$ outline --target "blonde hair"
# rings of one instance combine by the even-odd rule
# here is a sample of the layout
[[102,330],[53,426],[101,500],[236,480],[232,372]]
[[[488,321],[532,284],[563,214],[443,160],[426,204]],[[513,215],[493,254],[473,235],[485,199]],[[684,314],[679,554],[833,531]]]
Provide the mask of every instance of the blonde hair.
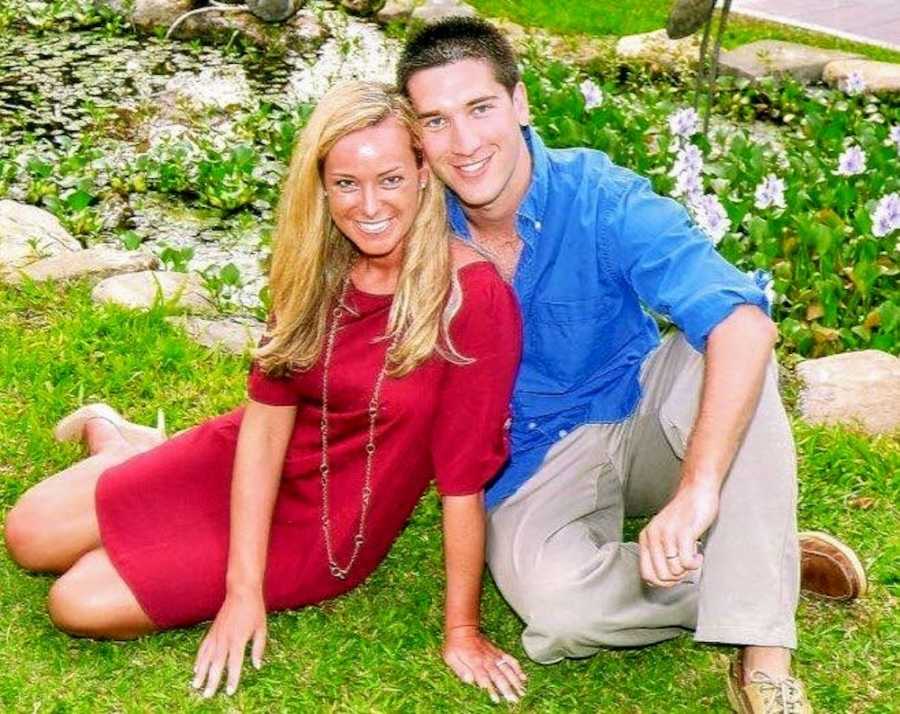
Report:
[[[390,116],[397,119],[408,131],[418,162],[423,160],[420,147],[421,128],[408,102],[390,86],[378,83],[353,81],[337,85],[320,100],[294,149],[281,192],[274,238],[270,283],[273,322],[266,341],[254,355],[262,371],[273,376],[283,375],[294,369],[307,370],[319,359],[324,345],[330,312],[337,302],[350,269],[360,253],[352,241],[343,236],[332,221],[322,183],[322,167],[327,154],[341,138],[355,131],[379,124]],[[449,234],[443,186],[431,174],[419,195],[418,213],[405,239],[404,256],[389,315],[386,338],[394,341],[388,353],[388,376],[404,376],[436,351],[454,361],[463,360],[449,342],[448,325],[461,303],[460,289],[451,273]]]

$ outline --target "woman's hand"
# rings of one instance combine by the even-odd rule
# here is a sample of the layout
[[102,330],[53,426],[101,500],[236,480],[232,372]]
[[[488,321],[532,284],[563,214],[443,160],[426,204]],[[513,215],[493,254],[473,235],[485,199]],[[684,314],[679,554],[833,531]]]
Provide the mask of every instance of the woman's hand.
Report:
[[236,691],[240,678],[247,643],[252,639],[251,660],[256,669],[260,668],[266,643],[267,627],[265,604],[261,592],[249,594],[228,594],[213,623],[202,642],[195,662],[192,686],[196,689],[204,688],[202,696],[206,698],[213,696],[218,689],[223,672],[227,666],[226,694],[231,695]]
[[502,651],[480,633],[475,626],[466,626],[453,629],[446,634],[443,652],[443,660],[463,682],[475,684],[481,688],[487,690],[491,698],[495,703],[499,702],[498,690],[507,701],[515,703],[525,694],[524,685],[527,678],[516,659]]

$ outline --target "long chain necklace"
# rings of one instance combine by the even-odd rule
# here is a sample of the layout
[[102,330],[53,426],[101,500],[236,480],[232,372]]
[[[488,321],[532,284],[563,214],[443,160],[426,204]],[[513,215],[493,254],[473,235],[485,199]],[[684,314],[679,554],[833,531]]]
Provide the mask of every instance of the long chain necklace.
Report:
[[388,358],[393,340],[386,353],[384,362],[376,380],[368,407],[369,422],[367,442],[365,446],[366,458],[363,487],[361,493],[361,509],[358,528],[353,540],[353,548],[349,561],[343,567],[338,564],[333,547],[331,530],[329,498],[329,479],[330,469],[328,459],[328,373],[345,298],[350,281],[348,276],[344,282],[338,302],[332,312],[332,323],[327,339],[323,365],[322,388],[322,409],[320,427],[322,449],[320,467],[320,475],[322,495],[322,509],[321,520],[330,571],[334,577],[342,580],[346,578],[357,559],[365,540],[365,528],[372,490],[371,485],[374,457],[376,449],[375,440],[376,417],[379,409],[381,388],[386,374]]

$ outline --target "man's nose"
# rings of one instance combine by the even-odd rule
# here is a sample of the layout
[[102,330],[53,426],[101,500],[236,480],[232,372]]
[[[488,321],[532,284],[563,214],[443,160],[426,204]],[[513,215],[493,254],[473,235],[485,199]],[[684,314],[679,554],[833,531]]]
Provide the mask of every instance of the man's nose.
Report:
[[460,155],[469,156],[473,155],[479,147],[480,142],[477,134],[469,119],[465,118],[459,118],[453,122],[451,129],[451,134],[452,148],[453,152]]

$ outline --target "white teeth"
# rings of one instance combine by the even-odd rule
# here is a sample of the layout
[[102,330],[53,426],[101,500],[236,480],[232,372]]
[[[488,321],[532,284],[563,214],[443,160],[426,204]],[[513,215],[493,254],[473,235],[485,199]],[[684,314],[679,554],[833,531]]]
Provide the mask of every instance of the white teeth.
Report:
[[360,229],[367,233],[376,234],[383,232],[387,228],[390,223],[390,219],[384,219],[386,220],[375,222],[366,222],[358,221],[356,222]]
[[464,173],[475,173],[481,169],[487,162],[489,157],[482,160],[468,165],[458,166],[458,169]]

